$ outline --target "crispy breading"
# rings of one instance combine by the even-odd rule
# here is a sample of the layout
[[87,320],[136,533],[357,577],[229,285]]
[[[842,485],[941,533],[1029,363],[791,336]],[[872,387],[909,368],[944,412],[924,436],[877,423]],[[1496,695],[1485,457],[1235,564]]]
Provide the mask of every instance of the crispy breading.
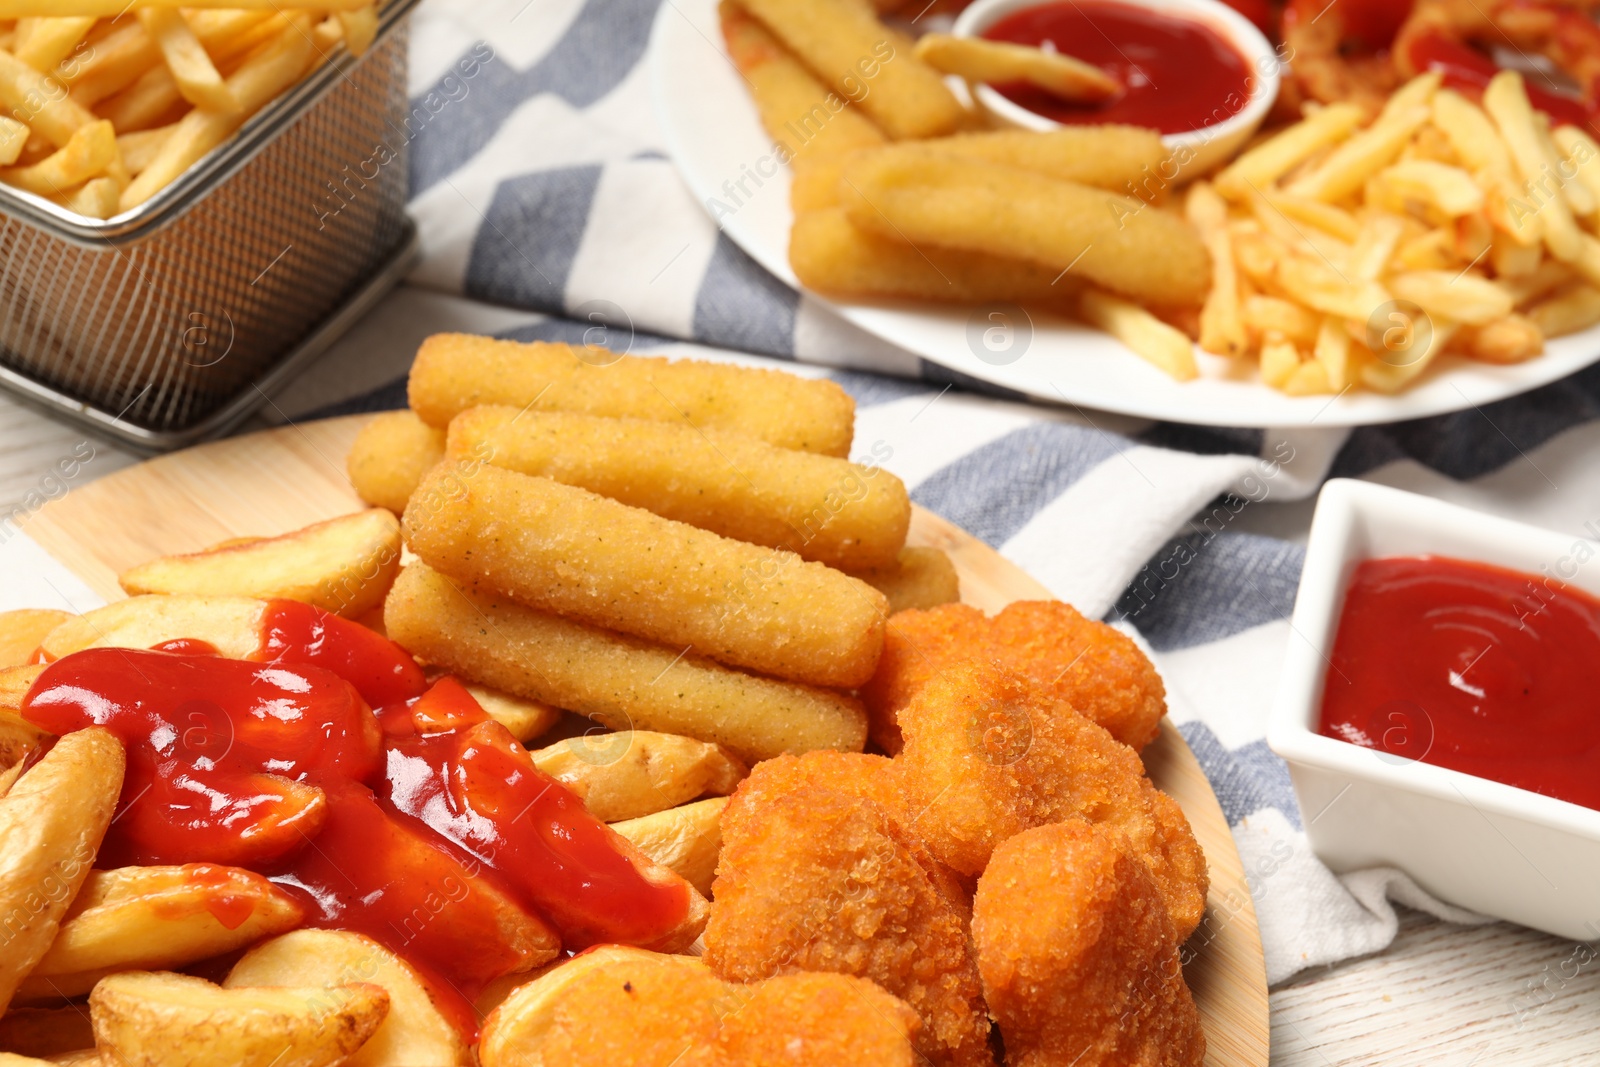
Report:
[[897,612],[888,622],[885,646],[875,675],[860,692],[870,714],[873,742],[893,755],[901,745],[897,715],[927,681],[955,663],[992,659],[1037,683],[1043,693],[1066,703],[1107,730],[1118,740],[1140,750],[1156,737],[1165,708],[1164,686],[1152,663],[1131,639],[1106,624],[1088,619],[1062,601],[1019,601],[989,619],[979,609],[963,604],[947,604],[927,610]]
[[757,810],[726,822],[712,916],[704,937],[706,962],[719,976],[739,982],[795,971],[830,971],[869,978],[908,1003],[923,1022],[916,1049],[936,1065],[994,1065],[988,1042],[989,1021],[969,947],[965,919],[918,861],[912,839],[876,804],[860,796],[803,783],[790,791],[758,799]]
[[1138,756],[1106,731],[1058,701],[1041,696],[1035,685],[995,664],[955,665],[923,685],[900,715],[906,746],[895,762],[917,816],[913,828],[939,859],[969,877],[980,874],[1001,842],[1027,829],[1076,817],[1123,830],[1157,882],[1177,929],[1186,937],[1203,915],[1207,882],[1205,860],[1180,810],[1145,778]]
[[922,1024],[907,1004],[867,979],[832,973],[798,973],[773,977],[757,985],[734,990],[737,995],[749,989],[749,1001],[737,1012],[724,1017],[716,1041],[713,1063],[720,1067],[836,1067],[845,1064],[861,1064],[876,1067],[909,1067],[919,1061],[912,1043]]
[[738,1009],[740,1003],[723,981],[700,967],[673,966],[661,960],[646,957],[620,965],[603,967],[577,977],[563,993],[552,1024],[539,1050],[545,1067],[664,1067],[689,1061],[695,1050],[709,1049],[715,1041],[722,1016]]
[[1017,1067],[1196,1067],[1203,1062],[1206,1044],[1197,1009],[1181,972],[1178,937],[1162,905],[1160,889],[1119,830],[1071,820],[1025,831],[1001,844],[978,883],[972,931],[987,1001],[1006,1039],[1008,1064]]

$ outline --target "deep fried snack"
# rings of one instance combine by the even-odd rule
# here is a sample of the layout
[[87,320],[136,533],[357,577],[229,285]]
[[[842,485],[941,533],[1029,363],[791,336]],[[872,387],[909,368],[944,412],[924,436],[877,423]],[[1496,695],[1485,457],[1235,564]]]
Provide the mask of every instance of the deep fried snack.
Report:
[[920,248],[894,236],[876,233],[854,225],[840,207],[827,207],[798,213],[790,232],[789,260],[803,286],[827,294],[967,303],[1004,302],[1050,303],[1071,299],[1079,287],[1070,276],[1058,281],[1060,271],[1018,259],[928,246]]
[[1206,1044],[1198,1013],[1181,971],[1178,936],[1161,904],[1160,890],[1119,831],[1073,820],[1025,831],[1000,845],[978,882],[972,929],[986,1000],[1005,1036],[1008,1062],[1017,1067],[1196,1067],[1204,1061]]
[[954,664],[924,686],[899,715],[906,746],[896,761],[917,816],[915,829],[935,856],[962,874],[980,875],[998,844],[1028,828],[1080,817],[1124,832],[1154,877],[1180,936],[1188,937],[1204,913],[1207,878],[1205,859],[1180,811],[1144,777],[1137,754],[1067,705],[1044,695],[1018,675],[992,664]]
[[121,743],[105,728],[93,727],[64,735],[42,759],[23,774],[0,799],[0,932],[5,935],[0,960],[0,1015],[22,981],[55,941],[63,916],[91,870],[99,845],[110,823],[119,796],[126,762]]
[[942,72],[957,76],[970,83],[1028,83],[1065,101],[1101,101],[1120,94],[1123,86],[1097,66],[1058,52],[1009,42],[929,32],[917,40],[915,54]]
[[922,1023],[907,1004],[867,979],[833,973],[798,973],[773,977],[753,987],[737,990],[750,998],[742,1009],[723,1018],[715,1043],[716,1061],[729,1067],[836,1067],[843,1064],[869,1064],[875,1067],[907,1067],[920,1062],[913,1045]]
[[765,129],[780,149],[780,160],[789,163],[885,144],[884,133],[856,107],[824,85],[763,26],[730,0],[722,0],[718,9],[723,36],[734,64],[746,82]]
[[834,91],[853,102],[893,139],[927,138],[954,131],[964,123],[967,114],[935,69],[915,56],[910,39],[880,23],[872,9],[856,0],[741,0],[741,4]]
[[718,661],[813,685],[853,687],[870,679],[881,649],[888,601],[865,583],[793,554],[739,542],[571,486],[494,467],[446,462],[425,477],[403,515],[406,544],[424,561],[468,588],[494,590],[527,605],[697,653]]
[[[740,1001],[726,984],[704,967],[679,965],[649,957],[617,960],[577,975],[562,988],[543,1040],[536,1048],[544,1067],[591,1067],[601,1064],[623,1067],[665,1067],[670,1064],[699,1063],[694,1050],[709,1049],[715,1041],[721,1017],[739,1009]],[[486,1062],[486,1067],[508,1062],[503,1058]]]
[[422,477],[445,455],[445,430],[427,425],[413,412],[408,410],[377,415],[360,430],[346,459],[347,473],[356,492],[366,503],[400,514]]
[[954,564],[946,553],[936,548],[917,546],[909,546],[901,550],[896,561],[888,566],[853,573],[859,578],[876,588],[887,597],[892,620],[894,614],[902,611],[931,608],[959,601],[959,579]]
[[727,798],[719,796],[705,799],[610,824],[610,828],[630,843],[649,859],[677,874],[704,896],[710,895],[721,846],[720,817],[728,802]]
[[728,820],[714,890],[716,902],[704,936],[706,964],[729,981],[750,981],[789,971],[832,971],[869,978],[908,1003],[924,1022],[916,1049],[937,1065],[993,1065],[988,1039],[989,1022],[967,941],[964,916],[935,885],[905,832],[875,802],[820,786],[804,785],[760,802],[760,811]]
[[734,539],[788,551],[847,571],[891,564],[903,546],[910,519],[910,502],[903,481],[880,468],[774,446],[744,435],[663,422],[488,406],[465,411],[450,422],[447,455],[463,463],[479,457],[498,467],[547,478]]
[[824,379],[809,379],[778,371],[699,361],[621,355],[599,348],[537,342],[528,344],[462,334],[439,334],[427,338],[419,348],[408,382],[409,406],[429,425],[443,429],[462,410],[488,404],[675,422],[748,434],[778,446],[840,457],[848,456],[853,432],[855,402],[837,383]]
[[852,224],[887,238],[1024,260],[1078,276],[1128,297],[1164,305],[1198,306],[1209,289],[1210,258],[1197,232],[1181,217],[1148,207],[1142,200],[1008,166],[952,156],[926,146],[909,144],[855,154],[842,173],[841,201]]
[[1066,703],[1128,745],[1140,750],[1155,738],[1166,710],[1164,685],[1155,667],[1131,639],[1104,623],[1087,619],[1064,601],[1023,601],[1012,603],[991,619],[972,606],[952,603],[922,611],[896,612],[887,623],[884,652],[873,679],[860,691],[872,724],[872,740],[891,755],[901,749],[897,715],[925,684],[952,664],[992,659],[1031,680],[1043,694]]
[[638,730],[569,738],[530,753],[537,767],[573,792],[595,817],[610,823],[652,814],[707,795],[727,796],[749,772],[745,764],[722,747],[683,736],[652,731]]
[[91,1022],[78,1004],[57,1008],[12,1008],[0,1017],[0,1047],[16,1055],[44,1059],[93,1047],[94,1040]]
[[20,609],[0,613],[0,670],[27,664],[34,651],[50,631],[71,617],[71,613],[50,609]]
[[842,694],[750,675],[698,657],[528,608],[488,592],[468,593],[422,563],[408,565],[393,586],[384,610],[391,638],[426,662],[474,681],[586,715],[615,730],[638,728],[681,734],[721,744],[750,761],[823,747],[860,751],[866,740],[866,717],[858,702]]

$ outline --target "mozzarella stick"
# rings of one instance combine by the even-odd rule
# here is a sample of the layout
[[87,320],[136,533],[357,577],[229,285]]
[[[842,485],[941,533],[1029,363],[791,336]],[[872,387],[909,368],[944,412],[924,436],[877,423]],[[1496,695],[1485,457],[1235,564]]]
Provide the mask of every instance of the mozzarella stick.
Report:
[[909,39],[878,21],[872,9],[856,0],[741,0],[741,5],[787,46],[797,57],[838,94],[852,101],[893,139],[919,139],[951,132],[963,124],[967,115],[936,69],[916,57]]
[[478,458],[507,469],[552,479],[730,538],[794,552],[802,558],[849,570],[892,564],[903,545],[910,520],[910,503],[904,484],[891,473],[835,458],[779,448],[747,436],[668,423],[551,412],[523,412],[511,407],[484,407],[466,410],[449,424],[448,455],[461,462]]
[[363,427],[356,438],[347,457],[347,473],[358,496],[367,503],[400,514],[410,496],[427,472],[445,456],[446,432],[429,426],[410,411],[381,413]]
[[522,606],[488,590],[468,591],[420,562],[404,569],[384,605],[389,635],[427,663],[494,688],[584,714],[613,730],[644,729],[679,734],[722,745],[750,761],[817,749],[862,750],[866,739],[866,715],[856,700],[841,694],[747,674],[679,651]]
[[863,582],[790,553],[739,542],[573,487],[489,465],[445,461],[428,474],[409,501],[403,517],[406,543],[424,562],[470,588],[493,589],[524,604],[782,678],[822,686],[855,687],[871,677],[882,647],[887,602],[883,595]]
[[841,457],[848,456],[853,430],[854,402],[837,383],[769,370],[697,361],[618,355],[600,348],[541,343],[526,344],[461,334],[439,334],[424,340],[413,365],[408,386],[409,405],[423,421],[442,430],[463,409],[491,404],[673,422],[750,434],[777,446]]
[[935,548],[909,546],[901,550],[896,561],[888,566],[865,571],[855,572],[855,576],[882,592],[888,600],[891,614],[912,609],[925,609],[959,601],[959,578],[953,563],[947,554]]

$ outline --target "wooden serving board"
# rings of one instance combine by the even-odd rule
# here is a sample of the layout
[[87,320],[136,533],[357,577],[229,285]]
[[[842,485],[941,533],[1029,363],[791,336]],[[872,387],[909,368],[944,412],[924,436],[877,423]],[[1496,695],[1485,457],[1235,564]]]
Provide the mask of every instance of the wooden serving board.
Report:
[[[363,507],[346,480],[344,458],[366,416],[352,416],[274,430],[212,443],[158,458],[82,486],[40,510],[25,526],[29,535],[107,600],[123,598],[115,576],[125,568],[161,554],[192,551],[231,537],[275,535]],[[1163,722],[1160,737],[1142,754],[1151,779],[1181,805],[1208,859],[1211,881],[1206,919],[1190,941],[1186,975],[1201,1011],[1208,1042],[1207,1067],[1266,1067],[1269,1043],[1268,1001],[1262,951],[1253,903],[1227,821],[1193,753],[1170,722]],[[911,543],[938,547],[949,553],[959,571],[963,601],[992,612],[1017,599],[1050,599],[1049,591],[985,544],[929,511],[916,509],[911,528]]]

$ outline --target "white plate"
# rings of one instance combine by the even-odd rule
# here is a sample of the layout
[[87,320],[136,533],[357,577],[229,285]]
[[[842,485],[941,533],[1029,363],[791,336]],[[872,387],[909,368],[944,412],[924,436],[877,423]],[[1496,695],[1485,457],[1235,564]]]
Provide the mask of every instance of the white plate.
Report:
[[[1031,338],[1022,343],[1026,323],[1016,322],[1008,335],[1003,326],[985,321],[984,310],[889,302],[841,302],[811,295],[855,325],[913,353],[954,370],[1043,399],[1144,417],[1208,425],[1296,428],[1296,426],[1357,426],[1430,416],[1484,405],[1558,380],[1600,359],[1600,327],[1550,341],[1544,355],[1517,366],[1495,367],[1446,357],[1408,391],[1392,397],[1359,390],[1333,397],[1290,397],[1254,381],[1254,367],[1241,368],[1230,361],[1199,352],[1202,378],[1188,383],[1176,383],[1105,334],[1059,319],[1033,315]],[[762,129],[742,79],[725,52],[713,0],[665,0],[656,18],[650,45],[651,86],[668,151],[694,195],[720,224],[724,234],[787,285],[799,288],[786,260],[790,219],[788,169],[776,161],[775,146]],[[1001,351],[981,360],[987,327],[1002,328],[987,334],[988,343]]]

